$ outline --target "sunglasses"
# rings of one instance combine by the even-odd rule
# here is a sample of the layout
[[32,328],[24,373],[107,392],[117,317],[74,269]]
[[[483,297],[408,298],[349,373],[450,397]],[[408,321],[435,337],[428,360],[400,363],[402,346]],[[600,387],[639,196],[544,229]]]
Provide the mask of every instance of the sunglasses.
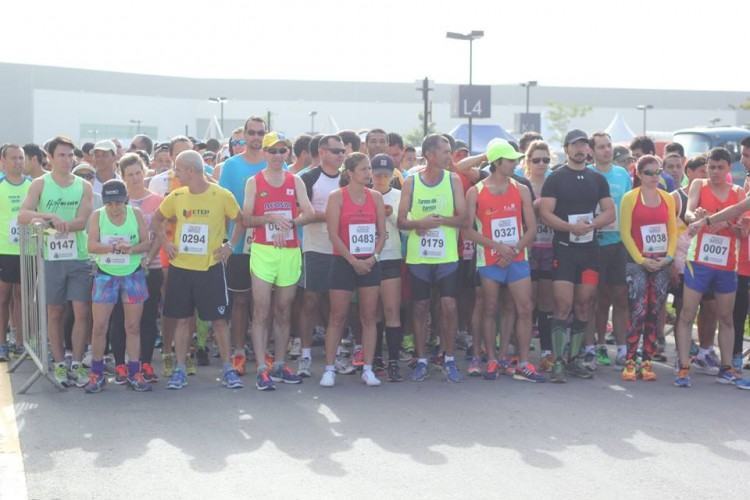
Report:
[[245,134],[252,137],[253,136],[263,137],[266,133],[265,131],[261,131],[245,130]]
[[340,154],[344,154],[346,151],[345,149],[341,148],[323,148],[325,149],[331,153],[336,155]]
[[642,171],[641,174],[644,175],[652,177],[656,177],[661,175],[662,171],[661,169],[653,171],[647,170]]
[[78,177],[88,180],[90,180],[94,179],[94,174],[90,174],[86,173],[88,174],[77,174]]
[[230,144],[233,146],[242,145],[246,145],[246,143],[247,141],[243,139],[239,140],[230,140]]
[[543,158],[535,158],[530,161],[534,164],[541,164],[539,163],[549,164],[551,161],[551,159],[547,157]]
[[270,149],[266,149],[266,152],[272,155],[279,154],[285,154],[288,152],[288,148],[268,148]]

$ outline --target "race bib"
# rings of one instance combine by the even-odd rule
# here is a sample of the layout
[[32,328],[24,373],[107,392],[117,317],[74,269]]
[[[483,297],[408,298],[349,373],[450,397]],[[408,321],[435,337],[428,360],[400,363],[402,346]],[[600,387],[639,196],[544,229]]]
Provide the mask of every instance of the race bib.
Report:
[[641,226],[641,232],[643,251],[644,254],[661,254],[667,252],[668,240],[666,224],[653,224]]
[[204,224],[183,224],[180,239],[179,251],[186,254],[199,255],[208,255],[208,225]]
[[254,235],[253,228],[247,228],[244,235],[242,254],[250,254],[250,248],[253,241]]
[[18,225],[17,218],[15,218],[10,221],[9,230],[9,236],[8,234],[9,241],[13,246],[19,244],[20,229]]
[[726,266],[728,262],[728,258],[731,239],[729,237],[711,234],[703,234],[698,256],[698,262],[703,263],[721,266]]
[[[129,255],[123,253],[118,251],[102,254],[101,258],[106,265],[127,265],[130,261]],[[112,245],[125,240],[125,238],[118,236],[103,236],[101,243],[105,244],[111,247]]]
[[439,228],[425,231],[425,234],[421,236],[419,248],[420,256],[427,258],[444,258],[446,255],[446,237],[443,229]]
[[470,240],[463,240],[462,251],[462,256],[463,260],[472,260],[474,256],[475,250],[475,243]]
[[[568,216],[568,222],[571,224],[575,224],[579,222],[587,222],[591,223],[593,220],[593,213],[587,213],[585,214],[574,214]],[[593,241],[594,231],[592,231],[580,236],[575,235],[571,232],[569,235],[569,241],[573,243],[587,243]]]
[[47,260],[54,261],[75,260],[78,256],[77,246],[75,233],[54,233],[47,235]]
[[515,217],[507,217],[505,218],[491,219],[491,229],[493,241],[507,245],[512,246],[519,242],[519,238],[517,220]]
[[551,244],[553,240],[554,233],[552,229],[547,225],[542,223],[537,223],[537,231],[535,239],[535,243],[542,244]]
[[[267,242],[273,242],[273,241],[278,233],[282,232],[281,228],[277,224],[269,223],[265,225],[266,238]],[[268,215],[273,215],[271,214],[279,215],[289,220],[293,219],[291,211],[270,211],[265,213]],[[284,237],[285,241],[294,240],[293,228],[285,232]]]
[[349,250],[352,255],[368,255],[373,254],[375,250],[376,232],[376,224],[349,224]]

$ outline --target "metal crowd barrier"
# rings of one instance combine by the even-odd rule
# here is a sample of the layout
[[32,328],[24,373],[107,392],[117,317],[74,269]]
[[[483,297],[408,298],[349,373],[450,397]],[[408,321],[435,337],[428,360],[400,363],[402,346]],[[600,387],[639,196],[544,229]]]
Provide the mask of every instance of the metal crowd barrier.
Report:
[[32,225],[19,225],[19,239],[21,264],[22,332],[24,348],[24,354],[14,362],[8,371],[13,372],[27,359],[31,359],[35,367],[35,372],[18,390],[18,394],[24,394],[39,378],[43,376],[59,389],[64,390],[54,379],[50,370],[45,287],[43,251],[44,247],[45,225],[39,222]]

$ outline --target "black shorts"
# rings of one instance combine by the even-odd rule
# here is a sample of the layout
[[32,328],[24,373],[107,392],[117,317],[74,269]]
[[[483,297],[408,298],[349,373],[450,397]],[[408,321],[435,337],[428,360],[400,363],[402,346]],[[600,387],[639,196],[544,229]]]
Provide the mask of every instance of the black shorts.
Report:
[[163,313],[166,317],[182,319],[192,317],[196,309],[201,320],[208,321],[226,319],[229,314],[229,301],[224,264],[218,263],[204,271],[198,271],[179,268],[170,265],[168,270]]
[[599,246],[578,246],[574,247],[557,244],[554,247],[555,257],[553,261],[553,281],[563,281],[575,284],[583,284],[597,286],[599,279]]
[[20,256],[16,255],[0,255],[0,281],[13,284],[20,284]]
[[381,265],[378,261],[367,275],[358,275],[350,263],[343,256],[332,256],[332,263],[329,274],[329,280],[330,290],[342,290],[353,291],[357,288],[379,286],[381,281]]
[[614,244],[599,247],[599,283],[612,286],[622,285],[626,285],[626,275],[625,271],[628,258],[628,254],[622,242]]
[[413,301],[428,300],[431,298],[432,286],[438,286],[440,297],[449,297],[456,298],[458,290],[458,262],[453,263],[433,264],[408,264],[411,282],[411,297]]
[[314,292],[327,292],[330,288],[330,274],[334,255],[309,251],[302,254],[302,275],[300,281],[300,286],[306,290]]
[[476,265],[476,255],[473,259],[467,260],[459,260],[458,265],[457,280],[457,285],[459,289],[469,289],[474,288],[474,283],[475,275],[477,270]]
[[234,254],[229,257],[226,267],[226,280],[228,290],[234,292],[245,292],[251,290],[251,278],[249,264],[249,255],[245,254]]
[[381,281],[389,280],[392,279],[401,278],[401,273],[402,259],[394,259],[392,260],[384,260],[380,262],[381,276]]

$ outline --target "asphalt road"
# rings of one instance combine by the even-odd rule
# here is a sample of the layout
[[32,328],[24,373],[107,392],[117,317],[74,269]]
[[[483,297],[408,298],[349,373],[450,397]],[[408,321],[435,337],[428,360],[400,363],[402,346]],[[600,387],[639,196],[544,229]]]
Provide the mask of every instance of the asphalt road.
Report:
[[[89,395],[74,388],[60,394],[44,381],[37,382],[25,396],[13,395],[28,494],[32,499],[239,498],[281,497],[286,498],[501,498],[511,495],[517,498],[750,498],[750,392],[717,384],[712,377],[695,375],[693,389],[674,389],[670,368],[658,366],[659,381],[624,385],[615,370],[601,367],[593,380],[570,380],[566,385],[530,384],[503,377],[494,382],[472,379],[450,386],[436,370],[425,383],[406,382],[367,389],[355,375],[338,377],[336,388],[324,389],[317,384],[322,365],[316,363],[314,378],[298,386],[282,385],[274,392],[262,393],[251,387],[231,392],[218,386],[218,364],[202,368],[183,391],[167,391],[161,381],[152,393],[139,394],[111,384],[101,394]],[[16,389],[31,372],[30,361],[11,377]]]

